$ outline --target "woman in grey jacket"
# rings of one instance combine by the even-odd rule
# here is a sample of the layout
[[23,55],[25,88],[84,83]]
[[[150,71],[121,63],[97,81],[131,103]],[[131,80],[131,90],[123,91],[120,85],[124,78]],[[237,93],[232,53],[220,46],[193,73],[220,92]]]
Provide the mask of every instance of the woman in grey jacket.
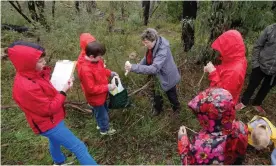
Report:
[[[141,36],[142,42],[147,48],[147,52],[145,56],[141,61],[140,64],[132,64],[126,63],[125,67],[126,71],[135,72],[133,73],[152,75],[156,76],[161,87],[166,93],[169,100],[175,113],[179,113],[180,108],[180,104],[177,97],[176,85],[180,80],[180,75],[176,65],[173,58],[170,48],[169,43],[164,37],[158,36],[157,31],[151,28],[147,28]],[[163,108],[163,100],[161,94],[158,90],[154,90],[154,107],[153,116],[159,115]],[[158,89],[157,87],[153,89]],[[154,85],[156,86],[159,84]]]
[[269,92],[276,84],[276,27],[276,22],[274,24],[267,26],[261,34],[256,42],[253,49],[252,62],[252,72],[250,77],[249,84],[243,95],[241,99],[241,103],[236,106],[236,110],[240,110],[246,107],[249,103],[249,101],[254,92],[261,83],[261,87],[258,92],[252,103],[253,106],[258,112],[265,113],[261,105],[263,101]]

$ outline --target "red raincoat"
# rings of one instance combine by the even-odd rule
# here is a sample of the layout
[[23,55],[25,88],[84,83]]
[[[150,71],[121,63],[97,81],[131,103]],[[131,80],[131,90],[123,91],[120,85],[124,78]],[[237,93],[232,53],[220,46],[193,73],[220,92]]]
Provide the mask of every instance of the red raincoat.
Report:
[[219,51],[221,56],[222,64],[217,66],[215,71],[209,74],[209,80],[211,81],[210,86],[213,87],[218,87],[223,88],[227,90],[232,94],[234,103],[235,104],[237,103],[243,86],[247,67],[247,61],[245,55],[245,47],[242,36],[238,31],[234,30],[229,30],[220,36],[213,42],[212,47],[215,50]]
[[43,48],[37,45],[32,43],[24,42],[20,41],[12,44],[8,49],[8,54],[9,58],[12,62],[16,70],[16,75],[14,80],[13,89],[13,98],[20,108],[25,114],[27,120],[34,133],[38,134],[46,131],[55,127],[58,123],[64,119],[65,115],[65,111],[63,105],[66,97],[58,92],[52,85],[49,80],[50,80],[50,73],[51,71],[49,67],[45,67],[43,71],[36,71],[36,64],[44,50]]
[[111,75],[111,71],[105,68],[104,69],[104,64],[102,60],[101,60],[97,62],[91,62],[85,59],[86,54],[85,53],[85,49],[88,43],[92,42],[97,40],[94,37],[88,33],[82,33],[80,37],[80,42],[81,52],[78,59],[77,66],[77,70],[79,78],[81,82],[81,86],[87,101],[91,106],[100,106],[104,104],[106,100],[108,92],[108,79]]

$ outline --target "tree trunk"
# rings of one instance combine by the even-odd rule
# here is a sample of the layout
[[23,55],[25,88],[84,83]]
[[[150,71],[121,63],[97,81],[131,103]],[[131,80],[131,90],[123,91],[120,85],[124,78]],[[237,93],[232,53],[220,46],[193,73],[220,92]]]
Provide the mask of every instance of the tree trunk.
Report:
[[275,13],[276,11],[276,1],[273,1],[272,8],[270,9],[274,10]]
[[156,1],[154,0],[152,1],[150,1],[150,17],[153,13]]
[[75,7],[78,13],[80,12],[80,7],[79,9],[80,2],[79,1],[75,1]]
[[115,20],[115,16],[113,12],[112,10],[107,19],[108,23],[108,30],[109,32],[113,32],[114,28]]
[[109,14],[108,18],[105,19],[108,21],[108,27],[107,27],[109,32],[113,32],[114,31],[115,21],[116,21],[115,19],[115,15],[114,13],[116,12],[116,8],[117,2],[113,1],[110,1],[109,4],[110,11],[109,9]]
[[92,8],[96,9],[97,7],[96,1],[94,0],[92,0]]
[[53,1],[52,4],[52,16],[54,19],[55,13],[55,1]]
[[126,4],[124,4],[128,2],[122,2],[121,5],[121,16],[123,21],[125,22],[126,16]]
[[15,1],[19,10],[22,11],[21,6],[18,1]]
[[149,13],[150,5],[150,1],[144,1],[142,2],[142,6],[144,9],[144,14],[143,12],[144,20],[144,25],[147,26],[148,25]]
[[182,6],[183,4],[183,8],[182,17],[183,19],[187,17],[188,18],[192,19],[196,19],[197,11],[197,2],[195,1],[183,1]]
[[274,20],[276,23],[276,1],[273,1],[272,8],[271,8],[273,12],[274,16]]
[[182,38],[181,36],[183,43],[184,51],[187,52],[191,49],[194,44],[194,32],[195,34],[194,25],[194,20],[196,19],[197,9],[197,2],[195,1],[183,1],[182,4],[183,5],[182,12],[183,12],[182,15]]
[[209,40],[210,44],[220,35],[224,32],[230,29],[232,21],[230,16],[226,14],[225,13],[226,10],[230,10],[228,9],[231,8],[233,2],[227,1],[224,2],[220,1],[215,1],[213,2],[212,3],[212,12],[211,17],[209,21],[209,24],[211,28],[211,33]]
[[14,1],[9,1],[9,2],[17,11],[22,17],[30,23],[32,24],[32,21],[24,14],[22,12],[18,7],[16,7],[14,3],[12,2]]
[[215,51],[211,49],[211,45],[214,41],[216,39],[223,33],[231,28],[232,20],[230,15],[226,14],[226,11],[232,8],[233,2],[229,1],[212,1],[212,11],[209,20],[210,34],[208,42],[202,56],[198,62],[198,64],[202,63],[202,61],[205,65],[208,61],[213,61],[214,65],[216,63],[215,56]]
[[96,2],[93,0],[91,1],[86,1],[86,10],[89,14],[90,13],[93,11],[91,10],[96,8]]
[[35,3],[39,12],[39,18],[38,20],[41,24],[42,25],[46,28],[47,31],[50,31],[50,27],[47,22],[44,14],[45,2],[43,1],[35,1]]
[[35,21],[37,22],[38,20],[38,16],[36,12],[35,6],[35,2],[33,1],[28,1],[28,8],[31,14],[31,18]]

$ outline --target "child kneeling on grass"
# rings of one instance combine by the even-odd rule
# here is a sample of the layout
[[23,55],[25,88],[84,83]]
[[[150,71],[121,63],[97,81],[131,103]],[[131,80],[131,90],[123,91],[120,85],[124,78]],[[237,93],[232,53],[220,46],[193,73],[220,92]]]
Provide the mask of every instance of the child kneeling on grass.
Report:
[[274,149],[271,155],[271,159],[272,165],[276,165],[276,128],[267,118],[255,115],[253,118],[248,124],[249,134],[248,139],[248,143],[254,147],[258,150],[260,150],[266,148],[268,145],[273,144],[274,144]]
[[108,91],[116,89],[116,85],[112,84],[108,84],[108,77],[118,76],[118,74],[109,70],[104,67],[104,63],[102,57],[105,54],[106,50],[104,45],[97,42],[95,38],[91,34],[87,33],[83,33],[80,37],[80,42],[81,52],[78,59],[77,66],[77,70],[83,92],[84,92],[86,99],[89,105],[93,107],[93,112],[96,118],[97,124],[97,129],[99,129],[101,135],[112,135],[117,131],[110,128],[109,125],[109,121],[108,108],[106,102]]

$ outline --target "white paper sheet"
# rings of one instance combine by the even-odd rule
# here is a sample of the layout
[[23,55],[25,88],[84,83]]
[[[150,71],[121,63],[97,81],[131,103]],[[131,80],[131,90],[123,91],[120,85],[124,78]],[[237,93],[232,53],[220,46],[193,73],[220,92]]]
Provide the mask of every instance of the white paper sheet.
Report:
[[68,83],[68,81],[73,74],[75,68],[76,62],[76,61],[65,60],[61,60],[61,61],[56,62],[56,64],[50,81],[55,88],[59,91],[61,91],[63,89],[64,85]]

